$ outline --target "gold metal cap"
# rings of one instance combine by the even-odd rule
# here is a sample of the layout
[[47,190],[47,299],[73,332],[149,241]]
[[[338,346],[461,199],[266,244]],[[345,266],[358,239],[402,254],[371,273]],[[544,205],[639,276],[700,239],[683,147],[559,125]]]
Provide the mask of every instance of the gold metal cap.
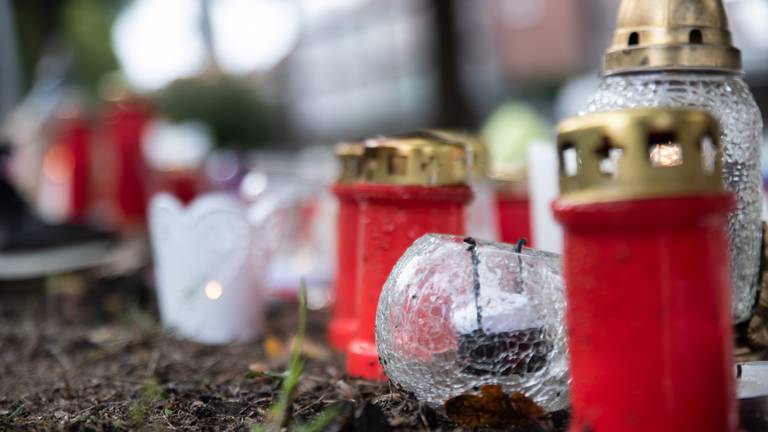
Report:
[[467,181],[467,153],[463,144],[448,140],[430,132],[415,132],[409,134],[374,138],[366,141],[362,159],[362,181],[372,183],[411,186],[434,186],[465,185]]
[[618,21],[612,45],[605,54],[603,71],[605,75],[627,72],[647,70],[711,70],[733,72],[741,72],[741,52],[733,46],[724,7],[721,0],[622,0],[618,16]]
[[431,129],[427,131],[447,141],[458,143],[464,145],[466,153],[468,166],[468,172],[473,179],[480,179],[488,177],[489,161],[489,155],[487,147],[483,140],[477,135],[461,131]]
[[716,194],[722,191],[721,179],[720,136],[718,121],[705,111],[684,109],[657,108],[653,109],[633,109],[599,113],[567,119],[558,126],[558,157],[559,161],[561,200],[573,203],[612,201],[639,198]]
[[340,164],[340,172],[338,180],[339,183],[350,183],[359,180],[362,172],[362,166],[361,162],[364,149],[364,142],[340,142],[335,147],[335,152]]

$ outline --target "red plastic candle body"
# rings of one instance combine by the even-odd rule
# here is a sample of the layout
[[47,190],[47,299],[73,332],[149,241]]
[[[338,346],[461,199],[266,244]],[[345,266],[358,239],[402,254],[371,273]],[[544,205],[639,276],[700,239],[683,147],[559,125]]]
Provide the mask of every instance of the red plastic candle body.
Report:
[[417,238],[427,233],[441,233],[463,235],[465,231],[464,220],[465,205],[471,200],[472,194],[468,186],[440,186],[436,187],[365,184],[361,183],[354,186],[360,205],[358,266],[357,317],[357,331],[347,350],[347,372],[352,376],[381,381],[386,378],[379,363],[375,342],[375,318],[378,301],[381,290],[394,265],[404,252]]
[[572,206],[555,204],[556,215],[565,228],[564,269],[567,291],[567,312],[572,380],[573,431],[593,430],[622,431],[733,431],[734,419],[727,415],[732,409],[731,339],[727,240],[724,232],[730,201],[728,196],[659,199]]
[[531,236],[530,221],[530,201],[526,195],[516,195],[500,190],[497,194],[497,208],[501,241],[508,243],[515,243],[522,238],[525,238],[529,247],[533,247],[533,240]]
[[333,316],[329,324],[328,335],[331,345],[338,350],[344,350],[354,335],[355,329],[356,290],[357,272],[358,205],[354,195],[354,186],[343,183],[337,183],[333,189],[339,203],[337,226],[337,251],[335,297],[335,304],[333,310]]
[[57,128],[56,149],[49,155],[68,155],[69,157],[60,158],[61,166],[67,173],[69,192],[68,219],[75,222],[83,222],[87,217],[90,203],[89,182],[91,170],[90,166],[91,160],[90,147],[91,129],[87,119],[79,112],[58,120]]
[[105,136],[107,142],[111,144],[114,160],[111,174],[113,178],[111,196],[121,226],[143,225],[145,220],[147,194],[145,189],[146,177],[148,171],[144,163],[142,151],[142,136],[144,129],[150,118],[150,110],[146,105],[138,100],[127,99],[111,102],[106,106],[104,114]]

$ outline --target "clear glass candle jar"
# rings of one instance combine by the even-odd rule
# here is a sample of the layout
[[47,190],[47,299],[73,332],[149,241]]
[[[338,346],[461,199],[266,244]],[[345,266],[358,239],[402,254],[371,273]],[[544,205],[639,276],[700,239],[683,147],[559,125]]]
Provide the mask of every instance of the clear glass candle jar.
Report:
[[684,71],[646,71],[623,73],[605,76],[596,92],[588,103],[584,113],[600,112],[624,108],[645,107],[687,107],[707,109],[717,117],[721,124],[721,140],[723,147],[723,179],[725,187],[736,195],[737,203],[729,218],[729,226],[732,284],[732,314],[735,323],[747,320],[750,316],[755,303],[758,280],[761,240],[761,208],[762,204],[761,149],[762,118],[758,107],[748,87],[740,75],[736,73]]

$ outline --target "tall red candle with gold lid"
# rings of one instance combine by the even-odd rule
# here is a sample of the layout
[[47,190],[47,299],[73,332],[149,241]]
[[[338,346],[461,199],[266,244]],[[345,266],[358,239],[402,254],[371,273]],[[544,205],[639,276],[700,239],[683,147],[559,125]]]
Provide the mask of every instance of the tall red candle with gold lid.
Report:
[[572,381],[572,431],[670,431],[724,432],[737,430],[731,359],[732,351],[727,216],[734,199],[722,190],[720,177],[719,124],[706,112],[677,109],[643,109],[603,113],[567,120],[560,125],[558,143],[561,171],[561,196],[554,204],[555,217],[564,225],[564,270],[567,298],[567,320]]
[[355,336],[347,348],[347,372],[353,376],[374,380],[385,379],[375,346],[375,315],[380,293],[386,279],[396,262],[414,240],[427,233],[439,233],[463,235],[465,231],[465,207],[473,195],[467,184],[467,157],[464,145],[450,141],[428,132],[400,136],[371,139],[366,142],[362,158],[362,181],[354,186],[359,205],[359,240],[357,276],[357,326]]

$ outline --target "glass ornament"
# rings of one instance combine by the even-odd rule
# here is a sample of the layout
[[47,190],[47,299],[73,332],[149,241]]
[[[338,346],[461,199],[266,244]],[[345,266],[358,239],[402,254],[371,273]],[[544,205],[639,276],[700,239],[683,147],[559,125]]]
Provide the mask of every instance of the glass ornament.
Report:
[[568,373],[564,321],[564,296],[559,255],[508,245],[452,236],[429,234],[418,239],[405,253],[394,268],[383,288],[377,309],[376,340],[380,360],[388,377],[396,384],[431,406],[438,407],[450,398],[465,394],[477,394],[481,386],[499,384],[508,393],[521,392],[551,412],[567,406]]

